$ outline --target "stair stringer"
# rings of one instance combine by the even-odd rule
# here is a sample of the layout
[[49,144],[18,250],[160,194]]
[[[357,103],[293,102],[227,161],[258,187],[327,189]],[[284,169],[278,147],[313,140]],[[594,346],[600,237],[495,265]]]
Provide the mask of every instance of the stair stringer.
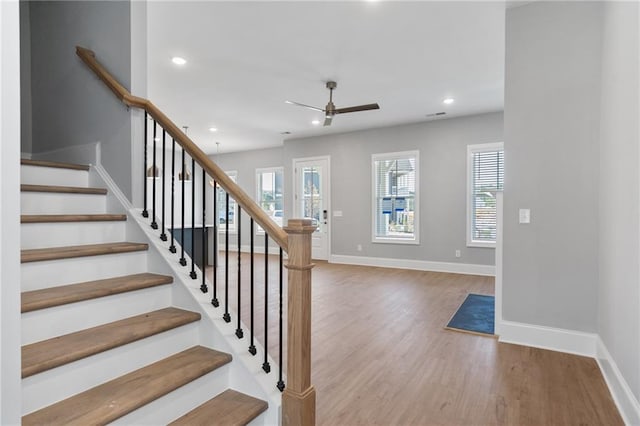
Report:
[[[264,349],[258,341],[253,341],[258,353],[253,357],[248,351],[248,338],[238,339],[235,335],[235,322],[227,323],[222,320],[223,311],[221,307],[215,308],[210,304],[211,292],[205,294],[200,290],[202,271],[196,267],[198,279],[194,280],[189,276],[190,268],[179,265],[179,255],[169,252],[170,241],[162,241],[159,236],[161,230],[153,230],[149,224],[150,218],[142,218],[142,208],[129,208],[131,204],[122,194],[104,168],[99,166],[91,166],[89,180],[92,185],[98,184],[108,189],[108,205],[118,212],[125,211],[128,216],[126,223],[126,234],[128,239],[150,244],[147,254],[148,269],[161,274],[171,275],[175,278],[172,287],[172,306],[201,313],[202,317],[198,324],[198,331],[201,345],[232,354],[233,360],[228,366],[228,387],[254,397],[267,401],[270,407],[254,420],[252,424],[281,425],[281,393],[276,387],[278,376],[275,368],[267,375],[261,368],[261,360],[264,356]],[[277,365],[271,357],[267,355],[269,362],[272,366]],[[247,326],[243,323],[243,329],[248,330]],[[218,289],[220,295],[225,294]],[[230,313],[235,317],[235,312]]]

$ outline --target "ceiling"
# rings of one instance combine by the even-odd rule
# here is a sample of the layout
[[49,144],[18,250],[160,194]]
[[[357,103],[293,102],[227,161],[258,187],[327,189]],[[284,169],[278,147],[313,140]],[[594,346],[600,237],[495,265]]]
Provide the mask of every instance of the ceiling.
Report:
[[[450,117],[503,110],[505,2],[423,2],[379,1],[191,2],[159,1],[147,3],[148,35],[148,97],[180,126],[189,125],[188,135],[207,153],[229,152],[280,146],[283,140],[431,120],[425,115],[443,111]],[[337,108],[377,102],[380,110],[337,115],[330,127],[322,127],[323,113],[284,103],[289,100],[324,108],[329,94],[324,83],[330,79],[338,82],[333,99]],[[171,63],[174,56],[186,58],[187,64],[180,66]],[[442,103],[447,96],[456,99],[450,106]],[[320,126],[311,124],[313,119],[321,120]]]

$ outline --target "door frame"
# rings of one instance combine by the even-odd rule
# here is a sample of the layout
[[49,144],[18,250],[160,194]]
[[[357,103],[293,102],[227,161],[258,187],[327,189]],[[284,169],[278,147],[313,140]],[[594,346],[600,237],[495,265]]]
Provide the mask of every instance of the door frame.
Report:
[[322,155],[324,156],[319,156],[296,158],[292,158],[292,174],[293,188],[292,195],[293,217],[297,217],[299,207],[297,203],[296,197],[298,193],[298,182],[296,169],[299,162],[317,161],[320,160],[327,162],[326,179],[327,183],[325,193],[326,191],[326,202],[325,206],[327,211],[327,225],[328,227],[326,235],[327,241],[327,248],[326,259],[318,259],[329,261],[332,255],[332,247],[331,243],[332,225],[331,194],[331,164],[330,155]]

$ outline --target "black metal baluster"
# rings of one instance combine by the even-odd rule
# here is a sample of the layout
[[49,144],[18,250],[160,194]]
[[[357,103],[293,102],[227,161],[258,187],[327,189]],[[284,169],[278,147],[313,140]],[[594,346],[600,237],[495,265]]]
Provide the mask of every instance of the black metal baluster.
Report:
[[279,380],[277,383],[277,387],[281,392],[284,390],[285,386],[283,379],[283,250],[281,247],[279,250]]
[[253,218],[250,218],[250,345],[248,350],[251,354],[255,356],[257,352],[256,348],[254,344],[254,222]]
[[206,173],[203,167],[202,172],[202,237],[202,264],[201,269],[202,279],[202,283],[200,288],[203,293],[208,293],[208,288],[206,284],[206,276],[205,271],[207,262],[206,243],[207,245],[206,226]]
[[228,280],[229,272],[229,196],[228,192],[225,192],[225,233],[225,312],[223,316],[224,321],[228,323],[232,320],[231,319],[228,307],[229,303],[229,284]]
[[152,174],[153,178],[152,189],[152,221],[151,225],[152,229],[158,229],[158,225],[156,221],[155,209],[156,201],[156,152],[157,130],[157,124],[154,119],[153,130],[153,165]]
[[235,333],[238,338],[243,338],[243,331],[241,327],[241,208],[239,205],[237,208],[236,224],[237,230],[237,328]]
[[266,373],[270,373],[271,369],[267,356],[268,346],[268,235],[265,231],[265,283],[265,294],[264,298],[265,302],[265,308],[264,312],[265,316],[264,327],[264,362],[262,368]]
[[181,252],[181,257],[179,261],[180,265],[185,266],[188,264],[185,258],[185,235],[184,231],[185,227],[185,182],[186,178],[185,167],[185,151],[182,147],[182,180],[181,215]]
[[171,244],[169,248],[171,253],[176,253],[175,240],[174,232],[175,232],[174,220],[175,206],[175,147],[176,143],[174,138],[172,138],[172,160],[171,183]]
[[143,173],[144,177],[143,182],[143,188],[144,196],[142,216],[146,218],[148,217],[147,202],[147,155],[148,133],[148,128],[147,130],[148,122],[148,114],[145,110],[144,121],[144,168]]
[[165,232],[165,171],[166,165],[165,161],[166,153],[166,131],[163,127],[162,146],[162,167],[163,165],[162,172],[162,198],[161,196],[162,202],[161,219],[162,231],[160,237],[161,241],[167,241],[167,236]]
[[193,279],[197,279],[197,274],[195,270],[195,231],[196,233],[195,226],[195,160],[192,156],[192,163],[191,161],[192,169],[192,185],[191,218],[191,268],[190,277]]
[[214,195],[213,198],[213,229],[213,297],[211,302],[214,307],[219,307],[219,302],[217,298],[217,269],[218,255],[219,251],[218,248],[218,226],[217,203],[217,181],[214,180],[213,191]]

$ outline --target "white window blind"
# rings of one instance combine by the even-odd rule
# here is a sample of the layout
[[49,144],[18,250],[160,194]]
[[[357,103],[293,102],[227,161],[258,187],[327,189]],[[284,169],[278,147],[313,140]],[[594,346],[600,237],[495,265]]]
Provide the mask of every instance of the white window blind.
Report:
[[[257,198],[258,203],[262,208],[278,226],[283,226],[283,208],[284,204],[283,195],[283,168],[270,168],[268,169],[260,169],[256,170]],[[257,226],[257,232],[264,232],[261,227]]]
[[493,245],[496,241],[497,225],[496,191],[502,191],[504,183],[504,157],[503,144],[473,145],[469,146],[470,198],[470,219],[468,237],[468,245],[473,246]]
[[418,151],[401,153],[375,154],[372,159],[373,181],[373,242],[408,243],[418,243],[418,201],[417,197],[418,177]]

